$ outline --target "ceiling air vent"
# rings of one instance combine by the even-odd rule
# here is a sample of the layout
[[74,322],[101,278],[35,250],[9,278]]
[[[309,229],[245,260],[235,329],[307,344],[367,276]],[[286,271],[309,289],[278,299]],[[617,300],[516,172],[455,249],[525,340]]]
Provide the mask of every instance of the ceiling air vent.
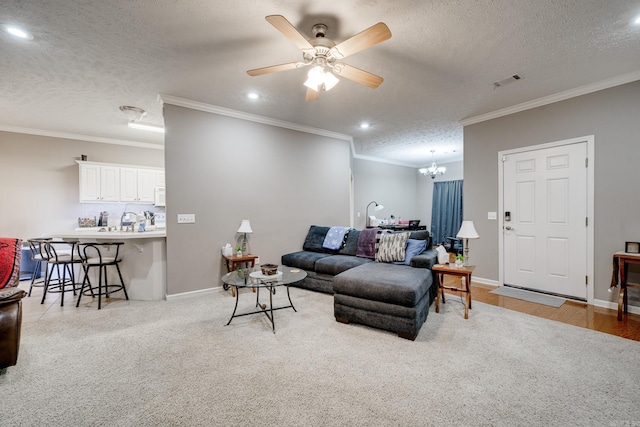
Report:
[[513,75],[493,83],[495,89],[496,88],[497,88],[516,81],[520,80],[522,78],[519,74],[515,74]]

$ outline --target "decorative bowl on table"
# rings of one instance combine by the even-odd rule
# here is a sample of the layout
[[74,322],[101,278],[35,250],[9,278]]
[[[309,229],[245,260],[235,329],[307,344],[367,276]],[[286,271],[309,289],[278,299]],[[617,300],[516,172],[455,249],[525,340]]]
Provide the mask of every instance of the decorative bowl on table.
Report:
[[273,264],[264,264],[262,265],[261,266],[261,271],[263,275],[273,275],[277,273],[277,270],[278,266]]

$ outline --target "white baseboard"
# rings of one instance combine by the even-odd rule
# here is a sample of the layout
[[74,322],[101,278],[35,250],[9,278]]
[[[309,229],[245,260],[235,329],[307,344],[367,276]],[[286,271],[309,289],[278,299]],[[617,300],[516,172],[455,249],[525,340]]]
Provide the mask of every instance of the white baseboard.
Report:
[[474,282],[487,285],[496,286],[496,287],[500,286],[500,283],[497,281],[483,278],[479,278],[475,276],[472,276],[472,282]]
[[[600,300],[594,299],[593,305],[599,307],[606,308],[617,311],[618,307],[617,302],[608,301],[604,300]],[[499,287],[500,283],[497,281],[473,276],[471,281],[481,284],[489,285]],[[640,306],[637,306],[629,304],[628,307],[628,312],[634,314],[640,314]]]
[[[593,304],[594,306],[606,308],[614,310],[617,312],[618,308],[618,303],[604,300],[598,300],[594,299],[594,303]],[[628,312],[634,314],[640,314],[640,307],[631,305],[628,305]]]
[[223,286],[218,286],[216,287],[208,288],[199,290],[181,293],[176,294],[166,295],[166,299],[169,300],[174,300],[182,298],[189,297],[200,294],[204,294],[213,293],[214,291],[218,291]]

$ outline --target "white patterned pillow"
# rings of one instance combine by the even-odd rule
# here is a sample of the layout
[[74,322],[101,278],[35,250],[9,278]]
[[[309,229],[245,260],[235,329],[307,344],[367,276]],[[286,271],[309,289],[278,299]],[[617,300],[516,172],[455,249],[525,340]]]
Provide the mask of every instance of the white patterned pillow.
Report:
[[406,244],[410,233],[390,233],[381,235],[376,254],[376,262],[391,262],[404,261]]

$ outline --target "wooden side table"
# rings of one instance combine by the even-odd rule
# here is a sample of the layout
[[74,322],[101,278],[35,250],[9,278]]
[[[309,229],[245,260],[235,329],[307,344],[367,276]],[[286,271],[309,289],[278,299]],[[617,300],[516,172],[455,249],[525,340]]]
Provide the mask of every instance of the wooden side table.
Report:
[[[227,256],[223,255],[227,269],[228,273],[236,270],[238,266],[242,266],[254,268],[255,264],[255,260],[259,258],[257,255],[253,255],[249,254],[250,255],[236,256],[238,255]],[[224,282],[223,287],[224,291],[229,289],[229,285]],[[235,287],[231,287],[232,292],[232,296],[236,297],[235,296]]]
[[[451,264],[447,265],[443,264],[437,264],[432,267],[432,271],[435,272],[438,282],[438,295],[436,301],[436,313],[439,313],[440,298],[442,298],[442,302],[445,303],[445,298],[444,289],[466,293],[464,318],[468,320],[468,311],[472,308],[471,297],[471,290],[470,286],[472,273],[475,268],[475,265],[456,267]],[[451,275],[464,278],[465,283],[464,287],[444,286],[444,275]]]
[[620,251],[615,253],[613,256],[613,268],[612,287],[618,285],[618,273],[619,277],[620,291],[618,301],[618,310],[617,319],[622,321],[622,314],[628,312],[628,302],[627,287],[640,287],[640,284],[631,283],[627,283],[627,276],[628,264],[640,264],[640,254],[632,254]]

